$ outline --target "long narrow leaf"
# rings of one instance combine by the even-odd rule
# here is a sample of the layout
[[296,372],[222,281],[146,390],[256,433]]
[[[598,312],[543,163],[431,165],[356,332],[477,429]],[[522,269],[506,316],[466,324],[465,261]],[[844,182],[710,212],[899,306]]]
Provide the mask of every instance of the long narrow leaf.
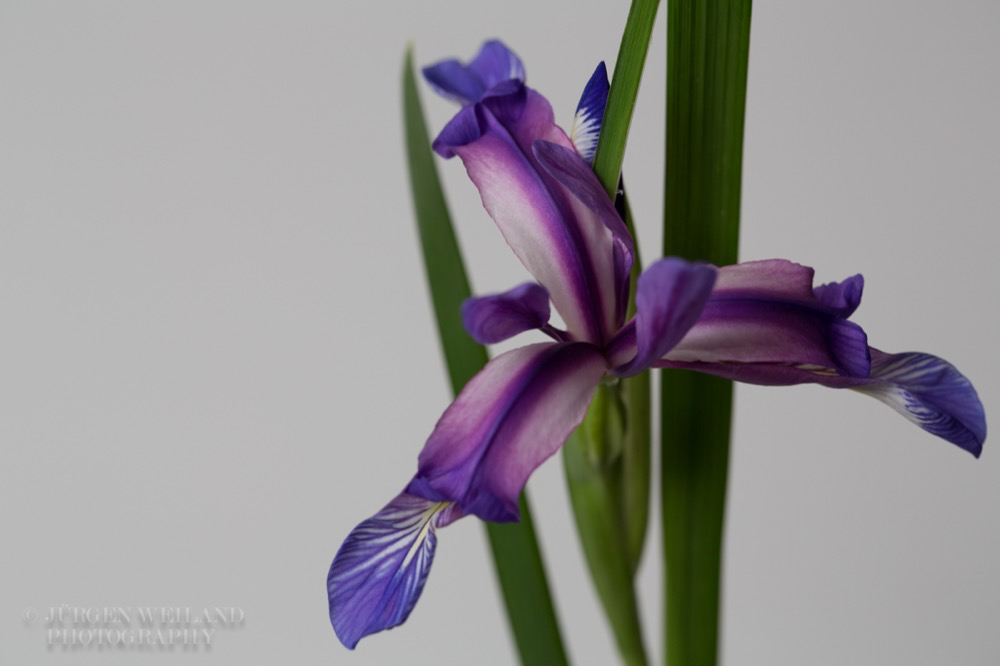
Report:
[[594,161],[594,169],[609,195],[614,194],[618,184],[627,138],[658,6],[660,0],[633,0],[630,9],[616,62],[604,118]]
[[[406,146],[411,185],[425,268],[436,316],[440,338],[453,390],[457,393],[487,361],[487,352],[465,333],[460,318],[460,305],[471,293],[431,150],[413,69],[412,54],[408,49],[405,57],[403,73],[403,91]],[[527,497],[525,492],[520,499],[521,522],[504,525],[488,523],[487,530],[499,581],[521,660],[527,666],[544,666],[566,664],[567,660],[537,540],[533,528]]]
[[[724,265],[737,260],[743,132],[750,26],[751,0],[668,0],[667,94],[664,253]],[[715,666],[717,659],[720,597],[720,579],[733,387],[729,381],[678,371],[663,371],[661,384],[662,446],[662,510],[665,569],[666,663],[670,666]]]

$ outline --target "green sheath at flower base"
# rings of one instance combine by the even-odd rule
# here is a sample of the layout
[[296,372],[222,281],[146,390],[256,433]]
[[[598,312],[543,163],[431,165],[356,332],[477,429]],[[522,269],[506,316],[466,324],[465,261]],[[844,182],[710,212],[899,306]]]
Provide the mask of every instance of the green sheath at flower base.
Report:
[[[632,576],[636,574],[645,544],[649,515],[651,468],[651,378],[649,370],[635,376],[623,379],[621,383],[621,395],[625,413],[625,428],[622,461],[620,468],[620,487],[621,507],[625,529],[625,540]],[[627,315],[630,319],[635,313],[635,298],[638,278],[642,265],[630,207],[623,187],[619,209],[635,241],[634,263],[630,278],[630,296]]]
[[592,578],[614,633],[620,654],[626,664],[638,666],[647,664],[633,582],[632,570],[625,546],[625,532],[621,513],[619,480],[624,434],[624,415],[618,385],[610,386],[602,383],[595,394],[584,421],[563,445],[563,461],[579,536]]
[[[411,50],[407,50],[403,71],[403,98],[407,156],[416,216],[425,266],[441,341],[453,390],[456,394],[487,362],[486,350],[470,338],[464,330],[460,315],[461,304],[471,293],[431,150],[414,74]],[[542,666],[568,664],[537,539],[534,532],[526,491],[520,498],[521,522],[506,524],[487,523],[486,527],[507,612],[522,664]]]
[[[613,387],[601,385],[583,424],[564,445],[564,464],[577,527],[592,578],[612,627],[620,653],[628,664],[647,664],[633,580],[641,555],[647,530],[650,480],[650,383],[648,371],[625,379]],[[606,191],[612,196],[617,193],[626,141],[659,0],[634,0],[631,6],[615,66],[593,168]],[[629,317],[634,314],[636,281],[643,268],[626,198],[621,192],[618,209],[634,238],[634,261],[630,277]],[[615,425],[609,429],[609,410]]]

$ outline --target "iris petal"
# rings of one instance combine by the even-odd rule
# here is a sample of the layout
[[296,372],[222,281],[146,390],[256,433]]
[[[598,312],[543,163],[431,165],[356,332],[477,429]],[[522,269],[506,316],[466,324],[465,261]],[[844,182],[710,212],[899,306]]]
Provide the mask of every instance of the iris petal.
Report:
[[[623,307],[619,302],[631,262],[631,238],[587,164],[577,155],[566,135],[554,123],[552,111],[547,101],[531,89],[509,82],[496,87],[483,101],[459,112],[434,141],[434,149],[444,157],[459,155],[482,198],[484,206],[517,256],[538,282],[546,288],[574,339],[600,343],[609,339],[619,324],[617,314]],[[579,163],[604,197],[608,210],[599,213],[563,184],[547,167],[543,168],[532,148],[539,140],[560,146]]]
[[486,90],[480,78],[457,60],[449,59],[423,68],[423,75],[432,88],[441,95],[461,105],[471,104],[479,100]]
[[929,432],[953,443],[978,457],[981,453],[986,434],[985,412],[972,383],[949,363],[940,358],[924,353],[887,354],[873,349],[871,383],[857,387],[858,391],[868,394],[891,406],[909,420]]
[[610,87],[605,63],[601,61],[586,85],[579,102],[569,136],[581,157],[588,163],[592,163],[595,155],[601,130]]
[[864,285],[863,275],[858,274],[839,282],[833,282],[819,286],[814,289],[815,297],[837,315],[846,318],[851,316],[860,304]]
[[519,58],[499,40],[491,40],[484,43],[476,57],[467,66],[452,58],[424,68],[423,73],[426,80],[438,93],[462,105],[469,105],[478,101],[493,87],[507,80],[524,81],[525,75],[523,66]]
[[607,362],[598,348],[586,343],[539,343],[510,351],[493,359],[465,387],[440,419],[420,455],[418,473],[406,491],[434,501],[455,502],[464,513],[476,515],[485,520],[504,522],[518,520],[518,497],[531,472],[561,446],[570,433],[582,420],[597,384],[607,369]]
[[399,625],[405,621],[419,598],[429,572],[436,546],[436,530],[443,517],[453,520],[447,503],[429,501],[403,492],[376,514],[358,525],[346,539],[333,560],[328,576],[328,588],[330,619],[337,636],[346,647],[353,649],[362,637]]
[[540,285],[533,283],[526,283],[501,294],[470,298],[463,303],[461,313],[464,326],[472,338],[481,344],[492,344],[500,342],[528,330],[542,328],[549,321],[550,313],[548,292]]
[[746,383],[771,386],[782,386],[813,383],[833,388],[850,388],[872,396],[891,406],[908,419],[925,430],[954,444],[978,457],[981,453],[986,434],[985,413],[972,383],[947,361],[925,353],[886,354],[869,347],[872,359],[870,376],[863,377],[839,375],[831,371],[808,365],[799,366],[783,363],[717,363],[664,361],[656,362],[655,367],[687,369]]
[[[600,277],[599,289],[607,333],[613,333],[623,322],[628,299],[629,276],[634,260],[634,245],[631,235],[614,205],[588,163],[573,151],[556,143],[540,140],[533,143],[532,150],[538,161],[548,174],[570,193],[569,201],[577,220],[594,219],[591,223],[580,225],[589,259]],[[610,254],[607,247],[608,231],[612,242]]]
[[640,372],[675,346],[697,321],[710,297],[718,272],[713,266],[691,263],[678,258],[666,258],[656,262],[644,271],[639,277],[636,297],[635,344],[636,353],[632,360],[615,369],[616,374],[627,376]]
[[[723,267],[702,316],[680,343],[654,363],[655,367],[687,369],[747,383],[772,386],[815,383],[834,388],[853,388],[887,403],[920,427],[978,456],[986,435],[985,414],[973,386],[956,368],[940,358],[922,353],[886,354],[868,346],[867,336],[860,326],[846,319],[859,306],[864,284],[860,275],[812,289],[812,269],[783,260],[771,260]],[[613,362],[638,343],[636,326],[628,326],[615,339],[611,352]]]
[[[680,343],[665,356],[664,361],[719,363],[809,365],[827,369],[841,375],[867,377],[870,362],[864,331],[855,324],[846,321],[841,314],[856,307],[857,303],[846,304],[847,293],[860,297],[860,290],[818,288],[815,292],[812,286],[813,269],[783,260],[768,260],[721,267],[711,297],[699,320]],[[841,283],[847,286],[859,277]]]
[[477,55],[469,65],[469,69],[476,74],[488,90],[500,83],[511,80],[523,82],[525,78],[525,72],[522,62],[517,55],[499,40],[494,39],[485,42]]

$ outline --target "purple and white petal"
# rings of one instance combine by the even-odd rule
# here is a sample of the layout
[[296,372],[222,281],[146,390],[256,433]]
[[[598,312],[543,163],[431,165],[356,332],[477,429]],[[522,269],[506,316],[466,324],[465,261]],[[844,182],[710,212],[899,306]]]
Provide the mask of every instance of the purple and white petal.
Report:
[[601,129],[610,86],[605,63],[601,61],[586,85],[579,101],[570,133],[570,137],[580,156],[588,163],[592,163],[595,155]]
[[766,364],[818,367],[847,376],[867,377],[870,365],[866,336],[860,327],[843,319],[839,314],[847,308],[831,296],[829,304],[815,297],[812,285],[813,269],[782,260],[768,260],[720,268],[715,287],[701,317],[679,344],[666,354],[663,361],[691,363]]
[[574,339],[596,342],[604,342],[616,328],[608,315],[616,310],[617,271],[627,262],[620,242],[601,219],[584,206],[540,166],[530,147],[535,140],[541,139],[562,145],[578,159],[563,131],[554,125],[551,108],[541,96],[529,89],[505,84],[510,92],[490,95],[482,102],[464,109],[445,127],[434,143],[435,150],[444,157],[459,155],[481,195],[484,206],[517,256],[540,284],[546,288]]
[[432,501],[455,502],[463,512],[494,522],[507,522],[519,519],[518,497],[531,472],[558,449],[583,418],[598,383],[607,370],[606,360],[598,348],[586,343],[539,343],[510,351],[495,358],[468,383],[441,418],[420,454],[418,472],[406,491]]
[[403,492],[375,515],[359,524],[349,535],[340,548],[331,565],[328,576],[328,591],[330,619],[337,636],[346,647],[353,649],[364,636],[397,626],[405,621],[419,598],[427,578],[436,547],[436,529],[440,523],[454,520],[447,503],[431,501]]
[[438,93],[464,106],[477,102],[491,89],[498,84],[510,80],[524,81],[525,76],[523,66],[519,58],[497,39],[485,42],[476,57],[467,66],[455,59],[449,59],[424,68],[423,73],[426,80]]
[[855,388],[859,391],[868,394],[889,405],[909,420],[930,433],[950,441],[979,458],[986,435],[986,426],[984,409],[971,382],[952,365],[940,358],[928,354],[918,353],[887,354],[873,349],[873,359],[870,383]]
[[949,363],[932,355],[920,353],[887,354],[869,347],[872,360],[870,376],[864,377],[839,375],[827,369],[813,366],[776,363],[711,363],[659,361],[655,367],[687,369],[745,383],[772,386],[782,386],[813,383],[833,388],[849,388],[872,396],[891,406],[921,428],[956,445],[978,457],[981,453],[986,434],[985,414],[981,403],[971,382]]
[[656,262],[645,270],[639,277],[636,297],[636,315],[634,319],[634,357],[614,370],[615,374],[629,376],[644,370],[674,347],[687,333],[697,321],[710,297],[717,273],[717,268],[704,264],[694,264],[678,258],[665,258]]
[[805,302],[815,300],[813,289],[814,269],[783,259],[770,259],[745,262],[720,268],[715,289],[720,296],[743,295],[756,295],[770,300],[801,301]]
[[[532,146],[535,157],[548,174],[568,191],[573,214],[579,220],[588,222],[580,225],[591,263],[599,275],[600,294],[606,330],[610,333],[618,329],[624,318],[628,299],[629,277],[634,259],[633,239],[617,210],[588,163],[569,148],[539,139]],[[611,253],[608,252],[608,231],[612,240]]]
[[462,306],[461,313],[464,326],[472,338],[481,344],[494,344],[512,337],[522,332],[545,327],[550,317],[549,294],[543,287],[535,283],[525,283],[504,293],[467,299]]

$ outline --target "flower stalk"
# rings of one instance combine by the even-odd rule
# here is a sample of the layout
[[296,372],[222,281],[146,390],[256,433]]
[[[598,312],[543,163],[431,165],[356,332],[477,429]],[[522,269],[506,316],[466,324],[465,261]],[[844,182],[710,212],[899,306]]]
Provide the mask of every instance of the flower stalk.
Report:
[[[621,176],[625,147],[658,7],[660,0],[632,0],[616,62],[593,164],[594,171],[609,195],[616,196],[616,208],[634,238],[634,261],[630,277],[628,316],[634,316],[637,281],[642,269],[639,244]],[[648,524],[651,465],[651,380],[649,371],[622,380],[620,391],[626,415],[622,460],[617,472],[619,491],[616,495],[625,527],[625,545],[632,575],[636,573],[644,546]]]
[[[583,423],[564,445],[564,467],[578,532],[591,575],[625,664],[648,664],[633,583],[647,534],[650,495],[651,457],[651,436],[650,373],[646,371],[612,385],[600,385]],[[660,0],[633,0],[620,46],[593,163],[594,172],[610,196],[616,196],[615,206],[633,237],[634,261],[631,272],[627,316],[634,316],[637,279],[642,270],[639,247],[621,177],[625,146],[658,6]]]
[[563,445],[563,461],[578,533],[594,584],[614,634],[623,662],[631,666],[646,666],[647,661],[633,580],[633,571],[627,550],[620,492],[621,468],[625,426],[625,417],[620,384],[602,384],[598,387],[584,421]]
[[[625,414],[625,424],[621,470],[620,493],[625,531],[625,541],[630,567],[634,578],[637,572],[645,544],[648,527],[652,465],[651,460],[652,435],[651,408],[651,372],[646,371],[621,380],[621,391]],[[635,299],[638,278],[642,268],[638,240],[635,240],[635,261],[630,278],[630,294],[627,316],[632,317],[635,313]],[[630,232],[636,238],[632,214],[623,187],[618,208]]]

